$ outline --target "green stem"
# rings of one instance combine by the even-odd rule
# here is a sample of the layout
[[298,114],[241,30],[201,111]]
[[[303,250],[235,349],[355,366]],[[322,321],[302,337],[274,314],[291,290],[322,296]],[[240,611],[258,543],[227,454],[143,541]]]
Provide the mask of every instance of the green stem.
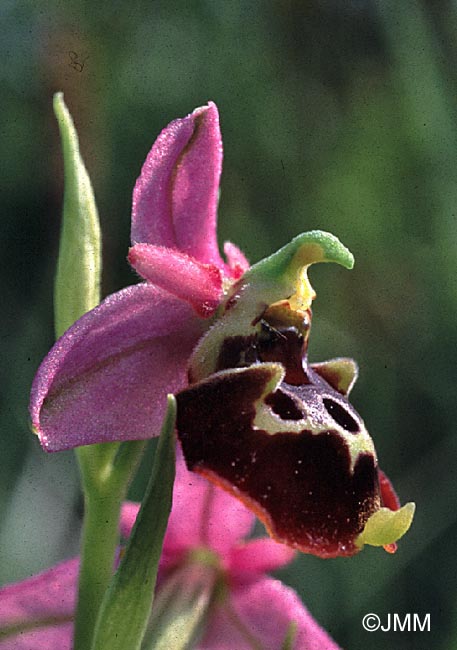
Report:
[[[116,552],[119,542],[119,521],[121,506],[126,493],[129,481],[146,444],[142,441],[110,445],[98,445],[79,448],[77,452],[84,494],[84,516],[81,545],[81,558],[75,626],[74,650],[90,650],[99,609],[106,590],[112,578]],[[118,462],[120,456],[122,463]]]
[[89,650],[91,644],[99,607],[112,576],[115,554],[119,539],[118,525],[121,503],[120,494],[85,493],[85,511],[82,535],[81,550],[81,560],[78,597],[75,626],[75,639],[74,644],[75,650]]

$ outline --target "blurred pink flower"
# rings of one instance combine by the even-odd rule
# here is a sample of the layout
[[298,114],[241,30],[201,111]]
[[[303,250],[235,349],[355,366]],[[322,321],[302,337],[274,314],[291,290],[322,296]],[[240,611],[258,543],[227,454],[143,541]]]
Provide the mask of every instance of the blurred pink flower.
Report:
[[106,298],[101,304],[78,320],[56,343],[39,368],[32,387],[30,410],[33,424],[45,450],[54,451],[101,442],[150,438],[159,434],[166,404],[166,394],[176,392],[185,386],[187,361],[198,340],[211,324],[211,319],[228,286],[250,266],[241,251],[231,243],[225,243],[226,262],[220,257],[216,235],[217,204],[222,161],[222,145],[217,107],[211,102],[182,119],[175,120],[162,131],[149,153],[133,193],[130,263],[146,281],[126,288]]
[[[192,559],[196,551],[208,551],[213,555],[217,564],[218,579],[223,588],[211,606],[203,635],[197,646],[199,650],[250,650],[255,646],[265,650],[280,650],[291,624],[296,623],[296,634],[293,646],[295,650],[338,650],[337,646],[311,616],[293,590],[265,574],[290,562],[294,554],[292,550],[267,538],[245,540],[254,523],[254,515],[234,497],[187,470],[181,456],[179,456],[173,498],[173,506],[165,539],[158,578],[157,597],[175,571],[181,571],[180,578],[185,582],[187,569],[192,575]],[[0,590],[0,650],[70,650],[72,641],[72,615],[75,605],[78,568],[78,559],[73,559],[18,584],[7,586]],[[124,505],[121,524],[122,533],[127,536],[131,531],[138,509],[136,504],[129,503]],[[5,628],[16,625],[22,631],[3,638]]]

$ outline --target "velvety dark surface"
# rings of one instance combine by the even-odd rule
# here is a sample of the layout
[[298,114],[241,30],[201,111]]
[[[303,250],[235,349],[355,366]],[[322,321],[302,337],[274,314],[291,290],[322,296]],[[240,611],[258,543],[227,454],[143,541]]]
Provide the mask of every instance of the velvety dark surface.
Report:
[[249,502],[253,502],[258,513],[277,538],[305,551],[326,557],[355,554],[354,538],[360,533],[367,518],[379,505],[379,491],[375,461],[373,455],[365,454],[359,456],[352,473],[348,449],[342,436],[336,430],[328,430],[319,434],[306,430],[299,433],[277,433],[272,435],[265,431],[253,428],[255,404],[264,390],[266,375],[259,367],[253,367],[246,372],[232,376],[218,376],[178,394],[178,433],[189,469],[205,474],[209,473],[214,480],[222,479],[222,484],[239,494]]
[[[351,555],[357,552],[355,540],[368,518],[380,505],[376,457],[370,452],[359,454],[353,468],[345,435],[358,435],[364,426],[349,402],[308,366],[306,354],[307,340],[305,335],[295,327],[276,322],[274,328],[263,322],[256,331],[251,323],[246,324],[246,336],[227,337],[222,343],[215,374],[178,394],[177,428],[188,467],[210,477],[255,506],[256,512],[275,537],[303,551],[326,557]],[[279,417],[278,424],[310,417],[310,424],[297,432],[276,429],[273,421],[271,430],[263,430],[255,424],[256,411],[262,398]],[[274,366],[266,366],[261,362],[279,363],[285,372],[284,379],[274,392],[266,388],[274,375]],[[329,422],[329,428],[322,427],[322,422]],[[332,428],[337,423],[344,431]],[[193,363],[198,365],[198,354]],[[229,372],[236,367],[240,372]]]

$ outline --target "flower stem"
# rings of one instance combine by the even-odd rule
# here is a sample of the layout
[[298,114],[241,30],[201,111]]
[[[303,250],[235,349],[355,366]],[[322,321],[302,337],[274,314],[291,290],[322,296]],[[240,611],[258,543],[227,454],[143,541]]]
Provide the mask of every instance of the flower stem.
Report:
[[77,609],[75,625],[75,650],[90,650],[91,643],[99,607],[106,589],[112,576],[115,553],[118,542],[118,525],[121,503],[120,494],[85,493],[85,511],[82,535],[81,550],[81,560]]
[[121,506],[126,493],[129,481],[143,451],[145,442],[136,442],[124,443],[122,451],[122,467],[116,465],[116,455],[119,451],[119,445],[97,445],[79,448],[77,452],[84,494],[84,516],[81,545],[81,556],[74,640],[74,650],[90,650],[100,606],[106,590],[112,578],[119,538],[119,521]]

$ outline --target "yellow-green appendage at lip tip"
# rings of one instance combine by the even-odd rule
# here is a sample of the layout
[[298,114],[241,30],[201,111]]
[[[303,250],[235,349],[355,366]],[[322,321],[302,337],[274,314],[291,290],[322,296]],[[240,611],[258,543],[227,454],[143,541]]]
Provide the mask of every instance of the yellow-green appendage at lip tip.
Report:
[[415,503],[409,502],[398,510],[394,511],[387,508],[383,507],[371,515],[366,523],[365,528],[355,541],[360,548],[365,544],[376,546],[386,546],[392,544],[397,541],[407,532],[411,525],[414,516],[415,508]]

